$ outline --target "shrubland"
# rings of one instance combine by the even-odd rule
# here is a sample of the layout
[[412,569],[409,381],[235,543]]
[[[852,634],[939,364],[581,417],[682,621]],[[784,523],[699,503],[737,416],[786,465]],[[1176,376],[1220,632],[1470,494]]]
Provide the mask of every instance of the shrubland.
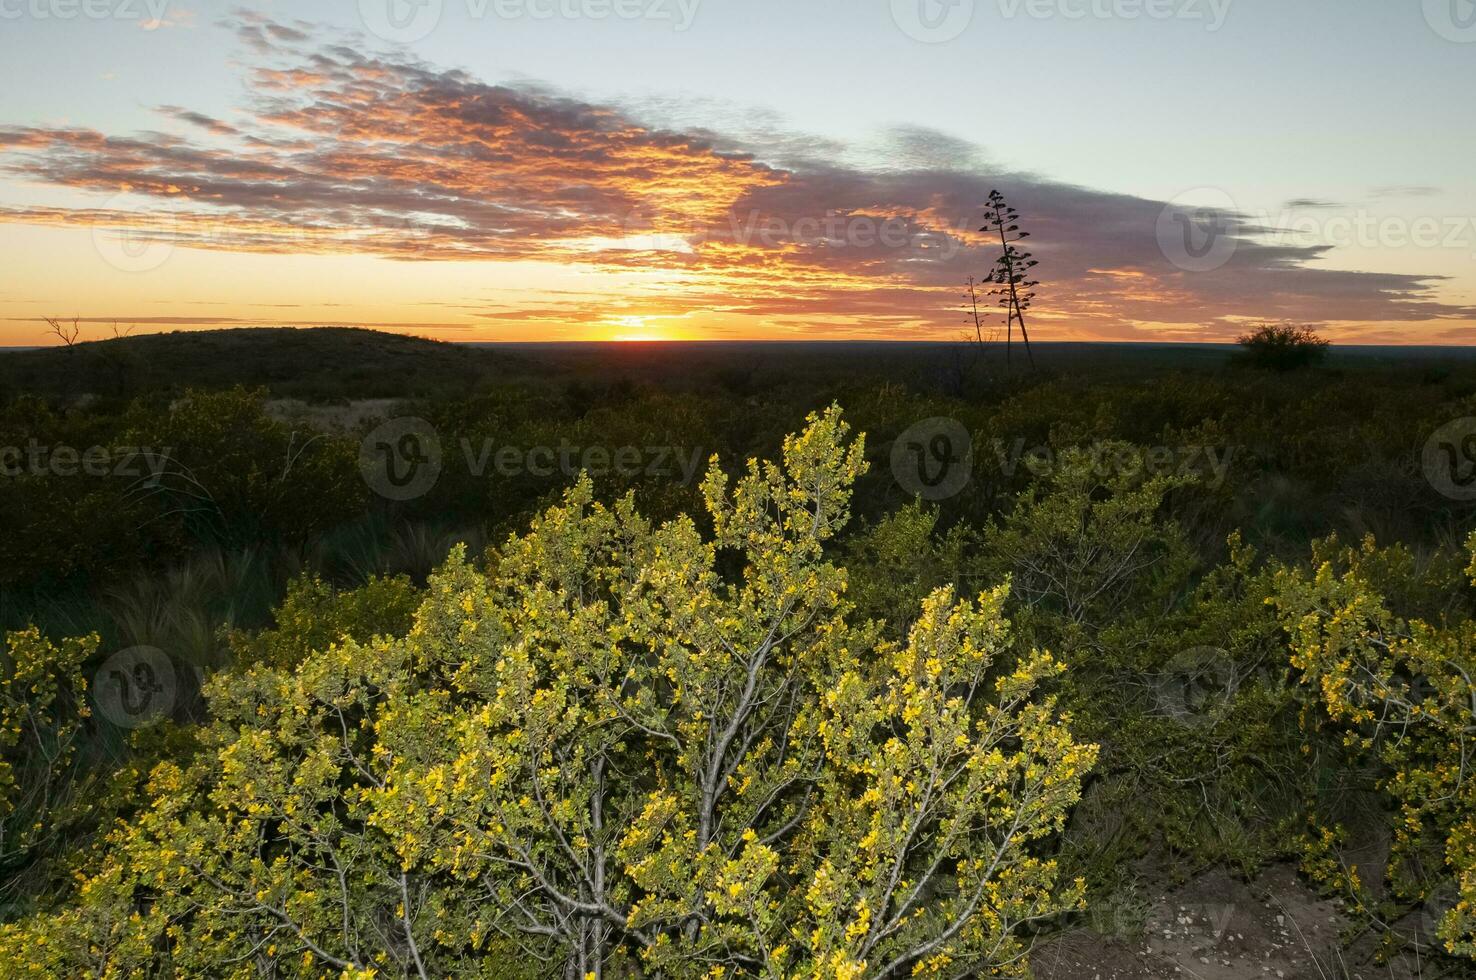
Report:
[[[1476,830],[1470,777],[1476,630],[1476,510],[1427,481],[1421,457],[1431,431],[1476,413],[1476,375],[1457,369],[1369,372],[1323,367],[1295,374],[1167,368],[1140,375],[1006,377],[963,393],[872,377],[720,379],[706,391],[648,383],[501,384],[396,405],[440,432],[446,466],[433,489],[406,503],[377,499],[357,473],[360,429],[318,430],[282,418],[266,389],[204,388],[74,403],[24,394],[0,409],[3,444],[167,448],[155,482],[28,471],[4,478],[0,624],[9,632],[0,677],[0,959],[37,975],[441,976],[1018,974],[1051,931],[1095,924],[1143,879],[1184,879],[1217,867],[1245,876],[1286,861],[1345,907],[1370,958],[1416,950],[1429,974],[1457,973],[1476,960]],[[665,447],[702,461],[694,479],[652,472],[470,472],[461,442],[497,446]],[[890,443],[921,419],[953,418],[971,434],[974,473],[962,492],[936,501],[911,499],[889,470]],[[97,711],[95,681],[112,654],[139,643],[162,649],[181,669],[173,710],[133,730]]]

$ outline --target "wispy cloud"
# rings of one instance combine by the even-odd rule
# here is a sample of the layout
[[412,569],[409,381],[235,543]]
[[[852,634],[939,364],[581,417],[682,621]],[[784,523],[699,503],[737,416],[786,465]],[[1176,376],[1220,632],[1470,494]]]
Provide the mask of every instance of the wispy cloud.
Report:
[[1369,195],[1375,198],[1417,198],[1437,196],[1442,193],[1440,188],[1427,185],[1386,185],[1373,188]]

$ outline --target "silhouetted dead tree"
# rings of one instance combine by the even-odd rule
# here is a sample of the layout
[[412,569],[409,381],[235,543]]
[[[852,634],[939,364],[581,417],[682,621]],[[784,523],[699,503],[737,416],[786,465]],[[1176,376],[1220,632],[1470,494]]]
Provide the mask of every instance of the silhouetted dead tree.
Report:
[[70,386],[78,383],[80,374],[76,360],[76,352],[81,333],[80,318],[75,316],[69,324],[59,318],[43,317],[48,326],[48,332],[56,337],[67,352],[65,361],[68,365],[67,380]]
[[70,324],[65,323],[59,318],[44,317],[45,322],[49,325],[49,332],[57,337],[65,348],[72,351],[79,341],[81,330],[79,317],[74,317]]
[[968,291],[965,298],[968,302],[968,309],[975,333],[975,341],[982,349],[984,341],[981,318],[979,311],[975,276],[969,276],[967,282]]
[[[128,388],[128,372],[131,360],[128,352],[120,345],[114,345],[90,343],[85,345],[85,349],[98,359],[112,376],[113,386],[117,394],[125,394]],[[44,317],[49,333],[57,337],[63,347],[67,349],[69,358],[73,356],[81,343],[80,317],[75,317],[69,324],[58,318]],[[111,340],[122,340],[128,338],[136,328],[136,324],[123,329],[115,320],[111,326]]]

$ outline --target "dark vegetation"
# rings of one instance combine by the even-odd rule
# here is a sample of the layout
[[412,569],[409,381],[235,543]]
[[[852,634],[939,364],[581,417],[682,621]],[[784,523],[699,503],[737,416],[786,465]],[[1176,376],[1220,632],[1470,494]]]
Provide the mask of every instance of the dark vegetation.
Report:
[[1308,327],[1268,323],[1239,338],[1243,359],[1252,367],[1282,371],[1293,371],[1309,367],[1324,360],[1331,345]]
[[[707,459],[775,458],[809,413],[837,403],[866,442],[870,470],[855,483],[851,529],[828,547],[850,572],[849,600],[889,638],[902,643],[925,597],[949,582],[968,595],[1008,580],[1018,647],[1050,649],[1070,668],[1059,692],[1077,738],[1102,745],[1100,760],[1056,849],[1066,877],[1086,880],[1088,908],[1122,909],[1143,881],[1181,881],[1212,868],[1242,876],[1287,861],[1350,910],[1349,959],[1418,957],[1423,976],[1459,975],[1470,954],[1470,918],[1444,918],[1440,940],[1418,925],[1433,901],[1444,915],[1476,888],[1476,832],[1463,773],[1452,778],[1444,753],[1470,739],[1469,719],[1391,744],[1389,703],[1399,702],[1405,735],[1469,692],[1475,600],[1467,538],[1476,527],[1476,495],[1453,496],[1430,474],[1432,433],[1476,414],[1476,363],[1423,354],[1372,358],[1332,351],[1297,331],[1269,327],[1230,349],[1035,344],[1036,372],[1006,371],[1000,349],[962,369],[951,345],[688,345],[457,347],[357,330],[241,331],[128,338],[0,356],[0,442],[17,468],[0,479],[0,628],[38,631],[24,643],[88,678],[116,651],[145,646],[165,651],[179,674],[167,719],[132,731],[82,711],[89,695],[62,683],[44,705],[10,712],[32,743],[0,742],[1,820],[0,903],[6,923],[61,921],[113,823],[137,813],[154,763],[192,759],[208,709],[199,689],[215,676],[259,664],[286,671],[339,640],[399,635],[409,628],[429,576],[458,541],[494,569],[504,541],[561,498],[584,464],[602,501],[631,492],[650,521],[703,512],[701,478]],[[441,443],[441,474],[428,492],[402,503],[375,494],[359,470],[362,437],[384,418],[424,418]],[[893,444],[919,422],[956,419],[972,437],[972,476],[961,492],[933,501],[913,499],[894,474]],[[1374,647],[1317,632],[1337,615],[1381,639]],[[1423,719],[1409,716],[1412,685],[1435,690]],[[1135,925],[1088,914],[1082,921],[1119,935]],[[1369,685],[1342,665],[1366,653]],[[45,754],[49,784],[22,775]],[[1445,654],[1398,659],[1399,644]],[[25,817],[44,819],[48,834],[24,834]],[[1449,465],[1470,468],[1457,443]],[[79,472],[93,446],[96,474]]]
[[[535,366],[509,353],[448,345],[406,336],[354,328],[250,328],[128,336],[21,351],[0,357],[0,392],[66,399],[84,393],[114,398],[185,388],[266,387],[279,397],[305,396],[317,399],[359,399],[462,392],[498,380],[513,371],[525,376],[537,372]],[[67,333],[72,329],[64,321],[58,326]]]

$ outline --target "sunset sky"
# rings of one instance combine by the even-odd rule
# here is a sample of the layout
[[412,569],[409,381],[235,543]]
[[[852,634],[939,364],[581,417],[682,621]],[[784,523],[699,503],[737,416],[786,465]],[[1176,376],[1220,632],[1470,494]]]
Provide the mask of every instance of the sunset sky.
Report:
[[243,5],[187,0],[0,0],[0,346],[48,343],[42,316],[80,317],[84,335],[237,325],[367,325],[449,340],[718,339],[952,339],[966,328],[959,300],[966,277],[986,273],[995,255],[979,228],[988,191],[997,186],[1021,213],[1041,279],[1030,331],[1037,340],[1225,341],[1258,320],[1308,322],[1344,343],[1476,343],[1476,12],[1472,0],[407,0],[321,0]]

